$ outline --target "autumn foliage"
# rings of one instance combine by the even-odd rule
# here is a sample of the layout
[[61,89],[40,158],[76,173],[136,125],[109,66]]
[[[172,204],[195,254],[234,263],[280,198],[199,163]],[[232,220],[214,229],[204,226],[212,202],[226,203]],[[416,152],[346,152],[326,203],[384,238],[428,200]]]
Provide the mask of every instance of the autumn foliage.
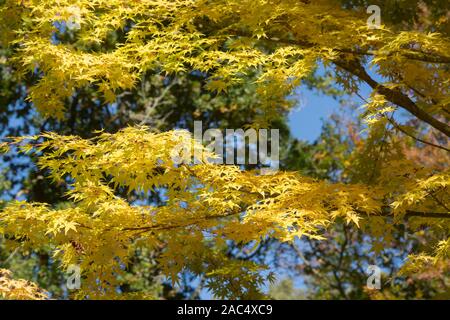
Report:
[[[364,83],[373,91],[363,104],[361,117],[364,126],[344,164],[339,181],[312,178],[293,171],[282,171],[264,176],[261,171],[212,163],[213,154],[182,129],[160,132],[145,126],[130,126],[113,133],[97,132],[90,138],[46,132],[4,139],[3,152],[20,152],[36,158],[37,165],[55,185],[68,184],[65,207],[30,201],[8,201],[0,213],[0,234],[4,236],[11,251],[17,248],[25,252],[49,248],[63,269],[75,263],[82,269],[81,289],[74,294],[74,298],[124,298],[117,288],[126,282],[126,268],[139,250],[161,250],[157,263],[173,284],[178,283],[180,272],[187,270],[206,279],[206,286],[218,298],[262,298],[261,285],[273,278],[264,264],[231,257],[226,252],[230,242],[252,248],[269,239],[289,244],[304,238],[327,241],[328,230],[341,224],[357,229],[372,237],[371,250],[377,254],[392,242],[398,226],[406,226],[410,236],[420,236],[425,229],[429,236],[427,246],[413,250],[399,272],[404,275],[413,274],[434,266],[448,270],[450,253],[450,199],[449,195],[450,173],[448,169],[450,42],[446,34],[421,30],[401,31],[386,24],[376,29],[368,28],[366,13],[343,8],[338,1],[174,0],[17,1],[5,0],[0,8],[0,44],[13,52],[8,62],[21,77],[33,75],[37,80],[29,87],[28,98],[43,117],[63,119],[73,92],[85,87],[94,88],[99,104],[113,104],[123,91],[137,87],[151,69],[165,76],[198,72],[206,75],[205,89],[223,96],[252,77],[259,99],[258,109],[265,117],[256,117],[253,126],[259,128],[292,106],[288,96],[320,66],[333,76],[333,81],[348,93],[358,95]],[[0,293],[19,298],[44,298],[35,287],[20,283],[11,287],[9,273],[0,273]],[[203,151],[204,157],[195,163],[191,159],[173,160],[180,146]],[[148,195],[154,193],[161,195],[163,202],[143,204],[128,199],[127,194]],[[119,29],[122,36],[113,48],[106,48],[107,39]],[[415,121],[402,123],[394,114],[402,110]],[[57,35],[71,31],[71,40],[58,40]]]

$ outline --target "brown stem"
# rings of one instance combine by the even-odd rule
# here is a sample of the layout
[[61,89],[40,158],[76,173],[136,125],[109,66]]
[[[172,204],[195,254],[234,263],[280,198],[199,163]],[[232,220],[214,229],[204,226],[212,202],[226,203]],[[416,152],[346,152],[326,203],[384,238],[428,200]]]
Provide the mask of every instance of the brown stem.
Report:
[[380,94],[386,97],[387,100],[403,108],[421,120],[425,122],[446,135],[450,138],[450,126],[436,119],[420,108],[407,96],[400,91],[391,89],[384,86],[375,81],[366,71],[357,60],[348,61],[343,59],[333,60],[334,64],[352,74],[365,82]]

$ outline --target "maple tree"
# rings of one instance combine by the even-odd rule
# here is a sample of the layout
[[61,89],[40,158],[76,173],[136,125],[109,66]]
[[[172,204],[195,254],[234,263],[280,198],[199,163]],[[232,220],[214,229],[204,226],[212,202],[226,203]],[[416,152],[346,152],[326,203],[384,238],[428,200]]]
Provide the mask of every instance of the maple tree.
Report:
[[[345,224],[336,224],[325,232],[326,241],[305,238],[294,243],[277,243],[272,241],[272,250],[277,253],[270,255],[269,263],[276,266],[289,276],[271,287],[269,294],[277,298],[304,299],[447,299],[449,293],[448,286],[449,276],[445,258],[442,262],[427,265],[413,273],[403,274],[398,272],[410,251],[431,250],[433,245],[442,235],[429,229],[414,233],[409,232],[408,220],[403,223],[394,225],[389,243],[382,242],[361,229],[349,227]],[[305,174],[332,181],[340,181],[346,177],[342,170],[359,138],[357,134],[361,129],[362,122],[357,119],[352,120],[343,109],[341,112],[332,116],[330,121],[325,124],[320,137],[311,145],[300,144],[297,150],[291,150],[296,161],[307,162],[302,165]],[[448,156],[438,151],[439,156],[433,156],[434,151],[439,149],[429,145],[417,146],[405,139],[405,155],[416,162],[443,170],[449,161]],[[377,265],[382,269],[381,288],[377,290],[367,290],[367,265]],[[305,284],[300,291],[293,288],[294,279],[301,279]],[[344,101],[343,108],[349,109],[349,101]],[[432,136],[426,138],[437,143]],[[418,125],[416,120],[412,125]]]
[[[401,31],[384,25],[377,29],[367,27],[365,12],[342,9],[340,2],[330,0],[308,1],[187,1],[21,1],[5,0],[0,8],[0,42],[14,52],[9,62],[20,76],[32,75],[37,78],[29,91],[29,97],[40,113],[47,117],[63,118],[66,100],[78,89],[88,87],[103,95],[105,104],[116,101],[120,92],[135,87],[147,71],[156,70],[167,75],[199,71],[207,76],[206,89],[224,94],[248,80],[248,75],[254,74],[261,113],[255,116],[254,125],[258,128],[291,106],[288,95],[321,64],[333,74],[333,80],[348,92],[358,94],[363,82],[374,90],[365,103],[363,117],[368,127],[345,164],[345,173],[341,182],[325,181],[303,176],[295,172],[279,172],[272,175],[260,175],[258,170],[244,171],[237,167],[213,164],[206,158],[195,164],[174,162],[173,154],[182,140],[189,148],[204,149],[184,131],[153,132],[145,126],[128,127],[113,134],[102,133],[86,138],[49,132],[11,139],[3,144],[4,152],[15,147],[38,156],[38,164],[55,183],[66,181],[71,185],[68,195],[72,202],[62,209],[35,202],[9,202],[0,214],[0,230],[12,248],[18,246],[24,251],[50,245],[64,268],[78,263],[83,271],[82,289],[75,294],[77,298],[118,297],[116,287],[124,281],[121,276],[135,249],[163,250],[158,262],[166,275],[176,282],[181,271],[186,269],[207,278],[207,285],[216,296],[224,298],[261,298],[259,286],[265,279],[262,265],[228,257],[222,249],[230,242],[253,246],[268,238],[290,243],[297,238],[324,239],[325,230],[338,223],[352,224],[377,238],[373,251],[392,240],[393,225],[409,220],[410,232],[421,232],[424,226],[437,237],[429,251],[414,252],[402,272],[415,272],[431,264],[447,264],[449,253],[449,174],[447,166],[425,165],[409,157],[404,148],[405,141],[426,144],[443,157],[448,157],[449,116],[448,71],[450,43],[445,35],[420,31]],[[144,194],[164,189],[164,202],[159,205],[138,206],[122,196],[124,190]],[[398,110],[404,110],[427,127],[402,125],[392,115]],[[110,32],[123,31],[123,39],[112,48],[102,46]],[[54,38],[69,28],[74,30],[71,41]],[[425,132],[439,134],[434,141],[418,137]]]
[[0,269],[0,295],[4,298],[10,298],[24,300],[38,300],[45,299],[48,297],[47,293],[40,289],[34,284],[24,280],[17,280],[11,279],[11,272],[8,270]]
[[[33,104],[26,100],[26,89],[34,79],[19,79],[12,65],[1,65],[2,76],[1,81],[2,93],[0,97],[1,114],[0,131],[9,136],[25,135],[34,132],[49,131],[91,138],[95,130],[102,129],[108,132],[116,132],[119,128],[138,123],[149,125],[154,129],[165,130],[174,126],[192,128],[194,119],[223,128],[232,127],[238,128],[250,122],[256,113],[259,100],[249,77],[248,85],[236,87],[229,91],[227,95],[218,95],[209,92],[201,87],[206,76],[199,74],[181,75],[166,77],[149,72],[136,88],[121,93],[114,105],[99,105],[97,92],[89,88],[83,88],[76,90],[68,102],[64,119],[42,118],[34,112]],[[45,179],[46,170],[35,167],[36,156],[12,153],[1,157],[7,169],[3,172],[9,185],[0,190],[3,196],[13,198],[20,197],[29,201],[44,202],[54,207],[65,207],[67,200],[63,195],[68,188],[67,183],[52,184],[50,180]],[[162,250],[138,250],[126,268],[125,280],[120,287],[121,292],[146,290],[156,297],[172,298],[177,297],[195,297],[199,294],[198,287],[189,280],[192,276],[185,273],[180,276],[180,283],[174,288],[171,283],[163,278],[156,260]],[[58,261],[53,259],[51,247],[44,247],[27,255],[17,250],[9,251],[0,237],[0,265],[13,271],[16,276],[34,281],[47,290],[56,298],[66,298],[68,293],[65,288],[67,276],[63,270],[58,268]],[[135,201],[156,203],[161,201],[159,193],[153,193],[144,198],[134,193],[120,192],[121,196],[131,202]],[[286,130],[283,124],[278,121],[276,127],[281,129],[281,136]],[[64,34],[63,37],[69,38],[71,34]],[[6,52],[5,59],[9,58],[10,54]],[[21,120],[11,122],[11,118]],[[113,46],[109,42],[104,46]]]

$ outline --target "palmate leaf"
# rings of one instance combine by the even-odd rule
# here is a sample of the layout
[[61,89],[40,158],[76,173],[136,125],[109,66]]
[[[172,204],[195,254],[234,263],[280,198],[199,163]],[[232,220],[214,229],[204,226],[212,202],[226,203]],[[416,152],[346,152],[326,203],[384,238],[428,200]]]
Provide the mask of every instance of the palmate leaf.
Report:
[[[247,297],[248,292],[256,294],[255,288],[260,281],[258,269],[264,266],[252,265],[250,269],[237,266],[235,261],[214,250],[224,244],[224,239],[245,244],[271,237],[284,242],[292,242],[298,237],[309,237],[313,239],[324,239],[322,232],[341,219],[358,227],[361,221],[367,221],[369,227],[373,225],[375,234],[379,223],[371,217],[382,219],[386,212],[384,200],[388,194],[393,199],[391,215],[404,214],[414,208],[419,208],[429,200],[421,195],[421,188],[443,187],[448,178],[436,176],[416,183],[417,187],[395,195],[382,187],[353,184],[334,184],[300,176],[296,173],[280,172],[270,175],[260,175],[256,172],[242,171],[238,167],[205,162],[197,164],[173,162],[173,150],[182,140],[193,148],[202,148],[195,139],[179,140],[180,132],[152,133],[145,127],[130,127],[113,134],[102,133],[91,140],[49,134],[45,135],[44,148],[40,166],[50,168],[50,177],[70,176],[74,180],[70,194],[74,202],[70,208],[57,210],[43,204],[19,202],[8,204],[0,214],[0,226],[3,234],[19,239],[24,239],[28,246],[35,249],[50,244],[65,267],[71,264],[80,264],[85,278],[82,289],[90,297],[106,292],[113,297],[116,293],[114,288],[121,283],[116,276],[123,273],[122,265],[126,265],[137,248],[155,248],[162,241],[164,245],[163,254],[159,262],[166,275],[176,284],[179,272],[186,269],[206,276],[212,289],[217,290],[217,294],[229,297]],[[114,186],[127,187],[136,191],[165,188],[168,199],[160,207],[135,206],[114,194]],[[237,286],[244,288],[242,292],[232,291]],[[114,183],[108,182],[104,177],[110,177]],[[38,143],[33,146],[42,150]],[[443,259],[439,253],[436,259]]]

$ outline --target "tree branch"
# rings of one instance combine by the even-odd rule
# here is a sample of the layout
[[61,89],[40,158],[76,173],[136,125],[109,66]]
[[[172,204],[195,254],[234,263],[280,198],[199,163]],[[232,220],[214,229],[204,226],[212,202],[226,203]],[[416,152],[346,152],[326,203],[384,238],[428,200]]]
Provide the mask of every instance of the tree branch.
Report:
[[450,152],[450,149],[447,148],[443,146],[439,145],[433,143],[414,136],[406,131],[407,130],[402,129],[400,125],[399,125],[392,119],[386,116],[385,116],[388,121],[398,130],[417,141],[422,143],[434,147],[439,148],[448,152]]
[[[429,218],[446,219],[450,219],[450,212],[444,213],[446,212],[426,212],[410,210],[406,210],[404,217],[406,220],[413,217]],[[356,209],[355,212],[362,214],[373,216],[389,217],[394,215],[392,211],[391,207],[385,206],[382,209],[382,210],[381,214],[369,214],[365,211]]]
[[[386,97],[391,102],[405,109],[421,120],[427,123],[450,138],[450,126],[436,119],[420,108],[407,96],[400,91],[390,89],[380,84],[372,79],[356,58],[350,61],[342,59],[332,61],[334,64],[364,81],[375,90]],[[424,62],[437,63],[450,63],[450,57],[440,56],[431,56],[419,51],[410,50],[409,52],[400,52],[406,59],[419,60]],[[312,48],[319,45],[307,40],[303,40],[279,39],[275,37],[262,40],[285,45],[293,45],[305,48]],[[342,48],[331,48],[340,53],[355,55],[375,55],[377,52],[354,49]],[[227,36],[233,36],[250,38],[254,38],[252,34],[241,30],[227,30]],[[387,56],[397,54],[394,52]]]
[[385,96],[387,100],[403,108],[408,111],[419,119],[427,123],[447,136],[450,137],[450,126],[436,119],[420,108],[407,96],[400,91],[387,88],[377,82],[372,78],[370,76],[357,60],[345,61],[347,60],[342,59],[332,61],[334,64],[364,81],[371,87],[379,93]]

